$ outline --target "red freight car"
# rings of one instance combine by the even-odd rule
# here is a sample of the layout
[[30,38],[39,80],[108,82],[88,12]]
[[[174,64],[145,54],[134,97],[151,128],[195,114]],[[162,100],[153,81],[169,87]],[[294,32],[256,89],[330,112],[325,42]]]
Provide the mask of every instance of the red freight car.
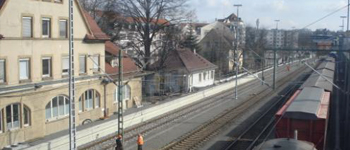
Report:
[[318,150],[323,150],[325,142],[327,130],[328,113],[330,96],[330,92],[326,92],[324,89],[312,87],[306,87],[301,90],[298,90],[277,113],[275,116],[276,122],[276,127],[275,134],[276,138],[293,138],[295,129],[298,131],[298,140],[302,140],[311,142],[315,144]]

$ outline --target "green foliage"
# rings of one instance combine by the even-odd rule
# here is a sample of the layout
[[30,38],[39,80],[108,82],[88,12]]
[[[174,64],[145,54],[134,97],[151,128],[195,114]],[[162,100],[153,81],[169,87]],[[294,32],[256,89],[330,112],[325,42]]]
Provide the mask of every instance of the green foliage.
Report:
[[188,48],[192,51],[196,50],[196,52],[199,52],[201,49],[198,43],[198,39],[196,35],[191,31],[190,30],[189,34],[186,35],[185,38],[181,44],[183,47]]

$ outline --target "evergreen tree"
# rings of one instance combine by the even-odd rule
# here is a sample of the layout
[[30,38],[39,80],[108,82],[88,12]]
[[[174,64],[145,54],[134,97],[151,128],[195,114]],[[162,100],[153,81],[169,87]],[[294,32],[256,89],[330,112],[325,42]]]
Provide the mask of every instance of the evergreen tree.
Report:
[[188,34],[186,34],[183,42],[182,43],[183,47],[188,48],[193,52],[195,49],[197,52],[200,51],[200,46],[198,45],[198,41],[197,37],[192,30],[192,26],[191,24],[190,31],[189,30]]

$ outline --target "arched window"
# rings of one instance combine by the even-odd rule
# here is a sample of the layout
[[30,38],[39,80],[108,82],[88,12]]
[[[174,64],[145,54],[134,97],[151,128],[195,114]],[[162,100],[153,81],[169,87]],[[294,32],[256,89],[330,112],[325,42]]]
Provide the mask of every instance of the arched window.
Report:
[[[130,100],[131,98],[131,89],[129,85],[124,85],[121,92],[122,94],[122,100]],[[115,102],[118,102],[118,97],[119,93],[118,92],[118,88],[116,88],[115,93]]]
[[7,129],[15,129],[20,127],[20,104],[12,104],[7,106],[6,107],[6,125]]
[[79,112],[85,111],[100,107],[100,95],[96,90],[90,89],[83,93],[79,99]]
[[23,122],[24,126],[29,126],[30,124],[30,120],[31,116],[30,118],[31,113],[30,115],[30,109],[28,107],[24,106],[23,111]]
[[129,85],[124,85],[123,89],[122,93],[123,91],[123,100],[130,100],[131,96],[131,89]]
[[46,119],[47,120],[54,119],[58,119],[58,118],[67,116],[69,113],[69,100],[67,96],[60,95],[55,97],[46,105],[45,109]]
[[[16,104],[11,104],[5,107],[4,109],[0,110],[0,134],[3,130],[4,132],[4,127],[6,127],[6,130],[11,130],[16,129],[21,127],[21,119],[23,122],[23,126],[29,126],[31,121],[30,110],[28,107],[23,105],[23,109],[20,103],[14,103]],[[22,116],[21,113],[21,111],[22,112]],[[3,123],[4,121],[4,125]],[[22,111],[21,110],[22,108]]]

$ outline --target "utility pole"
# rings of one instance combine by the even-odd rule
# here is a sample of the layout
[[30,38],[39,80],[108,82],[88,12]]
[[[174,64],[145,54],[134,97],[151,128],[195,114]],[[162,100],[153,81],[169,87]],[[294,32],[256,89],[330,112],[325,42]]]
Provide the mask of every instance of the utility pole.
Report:
[[70,149],[71,150],[76,150],[76,124],[75,98],[75,87],[74,68],[74,43],[73,20],[73,0],[69,0],[69,63],[69,101],[70,99],[69,106],[69,132],[69,139],[70,145],[69,143]]
[[[123,122],[123,106],[122,97],[123,79],[123,69],[122,58],[123,58],[122,54],[122,50],[120,49],[119,51],[118,62],[119,60],[118,65],[119,65],[118,68],[118,135],[121,135],[123,138],[124,133]],[[122,142],[124,141],[123,139]]]
[[[239,39],[238,41],[239,35],[238,37],[239,31],[239,20],[240,22],[239,15],[239,7],[243,6],[240,4],[234,4],[234,7],[237,7],[237,18],[236,22],[237,20],[236,29],[236,40],[235,38],[236,42],[235,47],[236,47],[234,53],[235,57],[234,55],[234,62],[237,62],[235,61],[239,62],[238,51],[238,45]],[[236,77],[235,86],[235,99],[239,98],[238,97],[237,89],[238,83],[238,79],[239,67],[239,63],[235,64],[236,66],[236,72],[235,79]]]
[[[264,71],[265,67],[264,66],[265,57],[264,54],[265,56],[264,51],[262,48],[263,53],[262,54],[262,58],[260,58],[261,60],[261,69],[262,67],[261,71],[262,79],[261,78],[262,82],[262,85],[264,85]],[[257,34],[256,37],[258,41],[259,39],[259,35],[260,37],[259,32],[259,26],[260,22],[258,18],[256,21],[257,30]]]
[[276,63],[277,59],[276,61],[277,53],[277,43],[276,38],[277,40],[276,35],[277,37],[278,24],[280,20],[275,20],[276,24],[276,28],[274,38],[274,46],[275,44],[274,53],[274,60],[273,75],[273,88],[275,91],[276,85],[276,75],[277,61]]
[[349,10],[350,12],[349,6],[350,4],[350,0],[348,0],[348,7],[347,20],[348,21],[346,25],[347,25],[346,30],[347,31],[349,31]]

